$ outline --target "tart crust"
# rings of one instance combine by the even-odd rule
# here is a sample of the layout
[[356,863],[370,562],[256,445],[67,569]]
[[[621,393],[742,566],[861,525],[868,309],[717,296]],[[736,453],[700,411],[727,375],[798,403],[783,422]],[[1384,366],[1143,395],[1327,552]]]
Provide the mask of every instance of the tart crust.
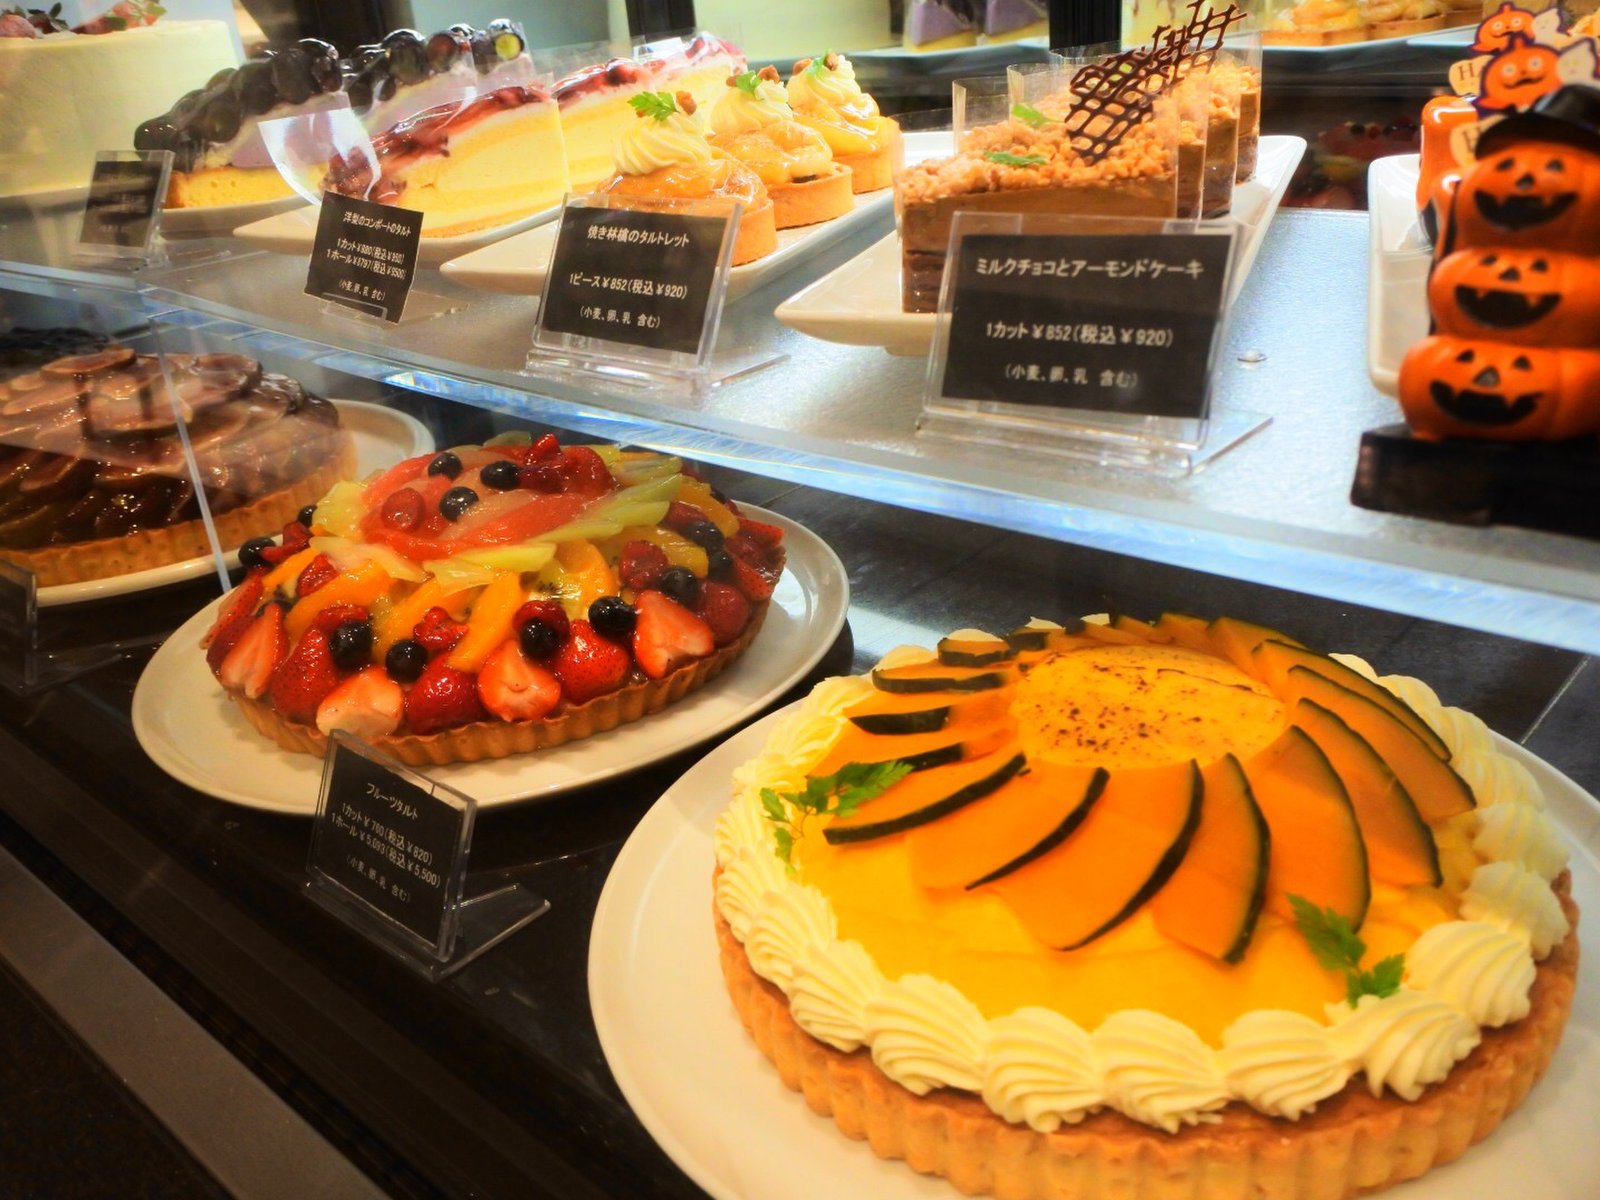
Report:
[[[33,573],[38,586],[52,586],[110,578],[210,554],[212,550],[202,521],[198,518],[165,527],[138,531],[127,535],[32,550],[3,550],[0,556]],[[233,549],[252,536],[275,530],[294,518],[300,509],[321,499],[334,484],[355,474],[357,462],[354,439],[347,430],[339,431],[339,452],[319,469],[287,487],[212,517],[218,539],[225,549]]]
[[1326,46],[1355,43],[1368,40],[1371,35],[1369,26],[1362,25],[1353,28],[1335,29],[1290,30],[1270,29],[1263,31],[1262,40],[1265,44],[1287,46]]
[[862,154],[836,155],[835,162],[850,168],[853,191],[857,194],[879,190],[891,186],[895,176],[904,167],[904,142],[898,123],[889,118],[881,118],[883,126],[882,142],[876,149]]
[[768,188],[774,206],[775,224],[778,230],[817,223],[835,218],[851,211],[853,207],[852,171],[838,163],[829,163],[822,173],[805,180],[773,185]]
[[1560,1040],[1573,999],[1578,959],[1577,910],[1569,895],[1570,875],[1563,874],[1553,886],[1573,929],[1537,969],[1528,1017],[1503,1028],[1483,1030],[1481,1043],[1444,1080],[1413,1102],[1371,1095],[1360,1075],[1298,1122],[1267,1117],[1238,1102],[1226,1106],[1219,1122],[1185,1128],[1173,1136],[1107,1110],[1047,1135],[1003,1120],[974,1095],[944,1088],[919,1098],[878,1071],[865,1047],[847,1055],[811,1037],[795,1024],[783,991],[759,977],[713,901],[720,960],[727,990],[742,1023],[788,1087],[802,1093],[813,1112],[832,1118],[847,1137],[867,1140],[879,1157],[903,1159],[918,1172],[943,1176],[964,1194],[990,1193],[1002,1200],[1339,1200],[1415,1177],[1456,1158],[1493,1132],[1543,1075]]
[[[487,720],[427,735],[405,734],[367,738],[367,743],[409,765],[424,766],[477,761],[545,749],[603,732],[654,713],[712,681],[743,654],[759,633],[771,600],[753,608],[750,622],[737,640],[656,680],[643,680],[538,721],[510,722]],[[227,692],[254,727],[285,750],[324,756],[328,737],[316,728],[288,721],[264,701],[231,690]]]

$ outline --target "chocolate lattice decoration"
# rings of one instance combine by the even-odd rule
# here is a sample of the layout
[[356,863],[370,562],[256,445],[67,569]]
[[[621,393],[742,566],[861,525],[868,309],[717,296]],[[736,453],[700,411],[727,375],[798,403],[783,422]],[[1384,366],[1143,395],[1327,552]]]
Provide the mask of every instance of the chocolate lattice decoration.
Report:
[[1196,68],[1206,68],[1214,61],[1228,28],[1244,15],[1234,4],[1220,12],[1209,11],[1204,0],[1193,0],[1190,21],[1183,27],[1159,27],[1151,45],[1122,52],[1080,69],[1072,81],[1075,103],[1065,122],[1072,145],[1087,162],[1098,162],[1119,144],[1127,132],[1145,120],[1157,99]]

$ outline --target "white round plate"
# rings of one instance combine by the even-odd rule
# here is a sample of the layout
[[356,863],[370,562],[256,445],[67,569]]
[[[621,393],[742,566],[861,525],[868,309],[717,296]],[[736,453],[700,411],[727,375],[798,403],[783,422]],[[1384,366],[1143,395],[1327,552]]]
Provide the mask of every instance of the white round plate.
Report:
[[[717,735],[755,714],[805,676],[828,651],[843,625],[848,604],[848,581],[842,565],[828,546],[806,528],[749,504],[742,510],[784,529],[788,560],[759,635],[739,661],[700,690],[656,714],[607,732],[548,750],[482,762],[431,768],[426,773],[490,807],[549,797],[640,768]],[[133,728],[143,749],[157,765],[179,781],[223,800],[263,810],[306,816],[314,815],[323,763],[311,755],[286,752],[254,730],[211,675],[199,642],[212,623],[219,599],[185,623],[155,653],[138,682],[132,705]]]
[[[366,402],[334,400],[344,426],[355,436],[358,478],[435,448],[433,436],[421,422],[398,410]],[[215,572],[215,559],[206,555],[110,578],[38,588],[37,601],[40,608],[98,600],[163,587]],[[229,552],[223,559],[229,570],[238,565],[237,552]]]
[[[605,883],[592,928],[588,975],[592,1011],[605,1056],[625,1096],[645,1127],[679,1167],[717,1200],[958,1200],[958,1193],[943,1180],[918,1175],[902,1162],[878,1159],[865,1143],[849,1140],[784,1085],[744,1030],[724,991],[711,917],[714,821],[728,802],[732,770],[758,752],[777,713],[712,750],[651,807],[624,846]],[[1572,893],[1588,918],[1578,926],[1587,972],[1582,974],[1565,1038],[1546,1077],[1489,1141],[1454,1163],[1382,1194],[1400,1200],[1591,1200],[1600,1171],[1600,1106],[1593,1102],[1594,1079],[1600,1078],[1600,984],[1592,967],[1600,949],[1600,803],[1552,768],[1503,739],[1498,747],[1523,762],[1535,775],[1572,850]]]
[[164,234],[179,236],[227,236],[240,226],[306,205],[306,201],[296,193],[288,196],[245,203],[169,209],[163,209],[159,229]]
[[0,208],[26,207],[47,209],[64,208],[83,204],[87,198],[89,189],[86,183],[60,186],[42,187],[20,192],[13,192],[0,195]]

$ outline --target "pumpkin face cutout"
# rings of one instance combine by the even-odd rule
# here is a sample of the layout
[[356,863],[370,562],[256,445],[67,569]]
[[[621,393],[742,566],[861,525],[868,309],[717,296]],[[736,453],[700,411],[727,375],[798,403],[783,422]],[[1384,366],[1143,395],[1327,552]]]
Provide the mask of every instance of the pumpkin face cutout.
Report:
[[1536,40],[1535,14],[1510,3],[1502,3],[1498,10],[1480,23],[1474,43],[1470,48],[1474,53],[1495,53],[1508,47],[1514,37],[1529,41]]
[[1434,335],[1415,345],[1403,361],[1399,380],[1400,402],[1413,434],[1424,439],[1456,437],[1510,441],[1561,440],[1600,432],[1600,353],[1588,350],[1543,348]]
[[1464,176],[1452,212],[1457,239],[1453,248],[1500,245],[1557,248],[1592,253],[1600,249],[1600,156],[1560,143],[1525,141],[1480,159]]
[[1529,107],[1536,99],[1559,86],[1561,81],[1557,71],[1559,57],[1556,49],[1536,43],[1523,42],[1519,39],[1509,49],[1495,57],[1482,74],[1477,107],[1482,112],[1501,112]]
[[1435,266],[1428,285],[1429,306],[1440,332],[1466,337],[1485,337],[1512,340],[1524,345],[1600,345],[1600,265],[1585,257],[1535,249],[1493,248],[1461,251],[1448,255]]

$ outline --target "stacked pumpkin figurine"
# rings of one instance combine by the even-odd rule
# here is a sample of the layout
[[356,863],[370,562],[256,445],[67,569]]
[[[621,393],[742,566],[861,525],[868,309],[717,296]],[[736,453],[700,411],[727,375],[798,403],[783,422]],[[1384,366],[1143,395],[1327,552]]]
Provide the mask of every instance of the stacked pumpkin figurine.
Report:
[[783,530],[747,517],[671,457],[604,446],[562,446],[548,433],[536,441],[522,435],[410,459],[367,482],[343,482],[285,527],[281,541],[258,537],[240,549],[247,576],[225,600],[206,642],[209,667],[253,725],[287,749],[321,754],[329,734],[346,731],[414,765],[469,761],[558,745],[653,713],[714,678],[750,645],[762,623],[784,561]]
[[1600,288],[1591,281],[1600,247],[1600,90],[1572,85],[1549,94],[1531,108],[1488,127],[1479,141],[1477,161],[1458,178],[1446,176],[1434,197],[1441,227],[1427,295],[1436,333],[1409,350],[1400,371],[1400,400],[1413,434],[1424,439],[1455,438],[1556,442],[1600,433]]

